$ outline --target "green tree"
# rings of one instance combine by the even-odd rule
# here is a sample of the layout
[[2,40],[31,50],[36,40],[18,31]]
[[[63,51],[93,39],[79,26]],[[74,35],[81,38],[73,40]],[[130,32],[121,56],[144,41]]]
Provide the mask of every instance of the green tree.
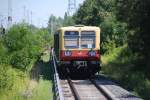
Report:
[[34,62],[40,58],[41,54],[45,49],[45,48],[49,48],[50,46],[51,39],[51,35],[49,34],[47,30],[41,29],[35,29],[35,27],[33,32],[31,28],[31,27],[25,24],[17,24],[12,27],[4,37],[4,44],[7,49],[10,61],[10,64],[14,67],[20,69],[24,71],[30,71]]
[[54,33],[57,29],[63,25],[63,19],[60,17],[57,18],[56,16],[52,15],[51,15],[48,22],[48,29],[50,33]]
[[74,25],[74,21],[72,17],[73,16],[68,16],[67,13],[65,13],[63,21],[63,26],[73,26]]
[[55,15],[51,15],[48,22],[48,27],[47,28],[50,33],[52,33],[57,32],[55,31],[61,27],[69,26],[74,25],[74,21],[72,17],[73,16],[68,16],[67,13],[65,13],[64,18],[53,16]]
[[101,29],[101,53],[103,53],[109,50],[110,49],[105,47],[108,47],[104,45],[106,45],[110,42],[112,41],[114,42],[116,47],[123,45],[127,40],[126,35],[127,30],[126,29],[127,25],[124,23],[119,22],[116,17],[116,10],[115,3],[116,5],[116,0],[86,0],[80,7],[76,13],[75,13],[73,17],[75,21],[76,24],[82,24],[86,25],[99,26]]
[[117,10],[118,19],[124,22],[128,23],[128,28],[129,32],[128,41],[130,49],[134,52],[132,53],[137,53],[138,55],[139,60],[136,62],[137,66],[136,66],[135,70],[143,71],[147,77],[148,76],[150,79],[150,73],[149,75],[150,67],[150,51],[149,53],[150,47],[149,45],[150,41],[150,33],[149,35],[150,30],[149,26],[150,20],[150,1],[148,0],[117,0],[117,5],[118,12]]

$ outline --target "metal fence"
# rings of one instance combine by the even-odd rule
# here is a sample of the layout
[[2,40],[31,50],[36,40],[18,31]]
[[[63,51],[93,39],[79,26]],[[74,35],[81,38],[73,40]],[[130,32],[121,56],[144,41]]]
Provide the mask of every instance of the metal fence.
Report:
[[52,48],[51,54],[52,52],[52,58],[54,70],[54,85],[55,91],[54,89],[55,94],[55,98],[53,99],[58,100],[64,100],[64,98],[62,90],[60,83],[59,75],[57,71],[56,57],[55,54],[54,50]]

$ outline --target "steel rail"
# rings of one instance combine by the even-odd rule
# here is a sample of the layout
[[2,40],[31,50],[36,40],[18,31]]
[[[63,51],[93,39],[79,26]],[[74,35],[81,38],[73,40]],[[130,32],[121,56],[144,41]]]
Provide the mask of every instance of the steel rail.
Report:
[[99,86],[93,79],[89,79],[95,86],[108,100],[120,100],[113,95],[112,94],[111,92],[107,90],[104,86]]
[[74,86],[72,81],[70,80],[72,79],[67,79],[71,89],[75,98],[75,100],[81,100],[79,95],[75,87]]

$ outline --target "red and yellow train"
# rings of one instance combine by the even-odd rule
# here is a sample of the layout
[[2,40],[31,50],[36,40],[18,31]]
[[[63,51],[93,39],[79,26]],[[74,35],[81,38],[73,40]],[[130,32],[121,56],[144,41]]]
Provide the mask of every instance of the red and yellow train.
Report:
[[79,25],[75,26],[61,27],[54,35],[54,50],[57,58],[58,66],[59,64],[58,69],[60,73],[65,73],[66,70],[69,69],[70,73],[75,74],[81,75],[82,74],[93,75],[98,72],[100,71],[100,32],[100,28],[98,27],[90,26],[86,26]]

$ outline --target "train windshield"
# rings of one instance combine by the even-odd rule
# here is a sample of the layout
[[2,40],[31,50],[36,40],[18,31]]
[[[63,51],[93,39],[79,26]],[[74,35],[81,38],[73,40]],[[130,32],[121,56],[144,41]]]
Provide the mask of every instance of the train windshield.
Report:
[[95,48],[95,39],[96,35],[95,37],[95,32],[93,31],[82,31],[81,34],[81,48]]
[[79,48],[79,32],[77,31],[65,31],[64,36],[64,45],[66,49],[68,49]]

